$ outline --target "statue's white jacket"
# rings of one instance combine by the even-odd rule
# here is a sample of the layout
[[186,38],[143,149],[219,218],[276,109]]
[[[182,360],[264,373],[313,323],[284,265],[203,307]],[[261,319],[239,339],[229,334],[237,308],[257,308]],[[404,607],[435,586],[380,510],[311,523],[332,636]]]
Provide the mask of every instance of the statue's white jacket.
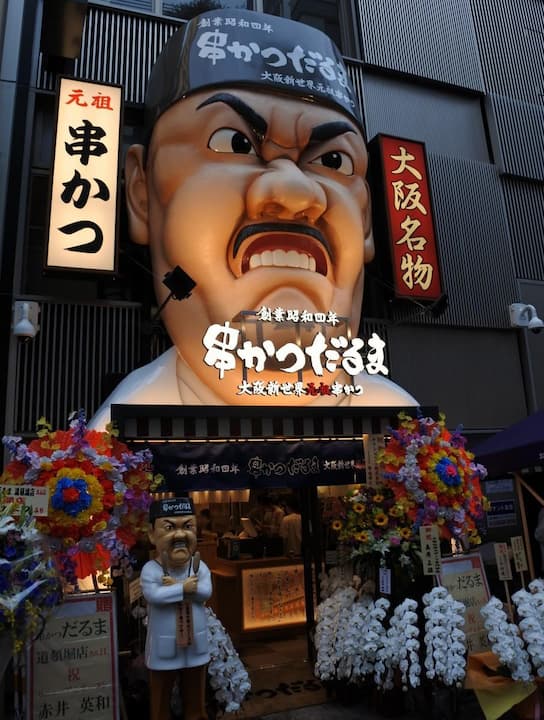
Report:
[[[211,572],[204,562],[199,563],[197,591],[184,598],[182,581],[188,577],[189,563],[183,568],[169,570],[170,576],[178,582],[171,585],[162,585],[164,570],[155,559],[146,563],[142,569],[140,577],[141,588],[148,607],[148,621],[145,651],[145,663],[148,668],[154,670],[169,670],[200,666],[208,663],[210,659],[208,643],[207,617],[205,603],[211,596],[212,592]],[[191,603],[193,623],[193,643],[187,647],[178,647],[176,639],[176,621],[179,603],[185,599]]]

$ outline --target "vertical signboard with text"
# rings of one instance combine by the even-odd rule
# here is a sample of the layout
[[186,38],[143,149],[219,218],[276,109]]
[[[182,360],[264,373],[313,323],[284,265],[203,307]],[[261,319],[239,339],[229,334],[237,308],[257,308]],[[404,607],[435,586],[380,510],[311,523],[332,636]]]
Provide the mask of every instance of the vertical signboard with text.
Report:
[[443,295],[426,158],[424,143],[378,134],[379,159],[381,166],[387,229],[391,251],[393,283],[396,297],[420,300],[436,301]]
[[480,610],[489,600],[490,594],[484,566],[481,557],[478,553],[456,555],[442,559],[441,583],[455,599],[465,605],[465,624],[463,628],[466,638],[466,645],[469,653],[485,652],[489,650],[489,641]]
[[86,82],[75,79],[61,78],[59,87],[57,123],[52,181],[49,229],[45,263],[46,269],[60,269],[107,272],[116,272],[116,244],[120,135],[122,111],[122,91],[120,87]]
[[65,720],[78,720],[83,717],[92,720],[119,720],[119,697],[117,659],[117,630],[116,626],[114,596],[110,593],[90,594],[69,596],[47,621],[41,634],[30,646],[28,658],[28,687],[27,720],[44,720],[48,718],[61,718]]

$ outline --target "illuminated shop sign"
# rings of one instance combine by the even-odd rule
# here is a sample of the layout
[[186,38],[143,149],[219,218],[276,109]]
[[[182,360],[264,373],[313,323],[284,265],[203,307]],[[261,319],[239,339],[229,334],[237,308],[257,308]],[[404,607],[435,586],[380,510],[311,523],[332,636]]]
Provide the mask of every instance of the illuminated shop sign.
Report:
[[[242,380],[238,386],[238,395],[290,396],[317,395],[339,396],[344,395],[363,394],[363,387],[358,383],[320,382],[325,373],[335,373],[341,370],[352,379],[362,373],[387,375],[389,371],[385,364],[385,343],[375,332],[366,341],[358,337],[352,338],[347,327],[347,318],[340,318],[332,311],[323,313],[294,309],[272,308],[263,306],[256,312],[244,312],[245,321],[240,328],[232,326],[229,321],[209,326],[203,338],[203,344],[205,348],[204,364],[217,369],[219,380],[224,380],[226,372],[239,372]],[[289,328],[289,337],[297,338],[286,342],[273,340],[273,332],[266,331],[267,324]],[[252,318],[257,326],[256,337],[258,341],[246,338],[246,325]],[[276,379],[264,381],[258,379],[258,374],[274,368],[278,374]],[[302,372],[310,368],[316,379],[314,382],[302,381]],[[249,371],[256,373],[257,379],[249,380]]]
[[113,272],[116,268],[116,221],[122,96],[120,87],[86,82],[62,77],[60,83],[52,185],[50,219],[45,268]]
[[393,280],[396,297],[426,300],[437,300],[442,294],[440,273],[435,232],[426,162],[425,145],[421,143],[383,135],[378,135],[382,169],[388,230],[393,266]]

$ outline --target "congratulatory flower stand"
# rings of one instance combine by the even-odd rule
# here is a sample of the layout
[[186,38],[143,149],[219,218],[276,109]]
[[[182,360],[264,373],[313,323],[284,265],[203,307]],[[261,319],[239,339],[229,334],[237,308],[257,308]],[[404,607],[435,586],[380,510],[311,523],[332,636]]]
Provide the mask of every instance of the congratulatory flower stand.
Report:
[[[441,549],[447,554],[480,544],[487,504],[479,484],[487,473],[466,449],[466,441],[459,431],[451,433],[445,426],[445,419],[415,418],[402,414],[385,447],[378,456],[382,482],[376,487],[362,485],[343,498],[330,526],[344,554],[349,556],[348,566],[333,569],[328,576],[323,576],[315,637],[316,655],[315,674],[324,682],[338,687],[338,683],[364,688],[382,703],[388,692],[424,690],[428,699],[439,688],[451,688],[454,693],[463,685],[466,668],[465,607],[440,586],[436,562],[440,565]],[[433,558],[424,543],[427,536],[434,539]]]
[[[0,483],[8,496],[23,501],[4,507],[0,520],[0,639],[10,631],[14,650],[16,683],[15,711],[20,712],[25,702],[23,683],[24,650],[40,638],[46,622],[56,607],[60,609],[70,600],[81,599],[81,585],[90,578],[92,590],[86,597],[104,598],[115,577],[131,579],[135,560],[132,554],[138,542],[147,538],[149,509],[153,492],[164,479],[153,475],[150,450],[134,452],[117,438],[116,432],[109,426],[104,433],[87,429],[84,410],[70,415],[68,430],[53,430],[43,417],[38,423],[37,436],[27,445],[18,437],[3,437],[10,459],[1,476]],[[237,712],[250,689],[249,677],[224,628],[211,609],[207,609],[211,660],[208,666],[208,676],[216,709],[228,712]],[[14,513],[33,497],[45,498],[45,505],[34,518],[28,510]],[[44,717],[49,717],[50,705],[59,699],[44,697]],[[110,700],[101,695],[101,701],[105,707]],[[55,708],[64,713],[68,705]],[[48,671],[38,667],[41,676]],[[118,646],[114,637],[111,648]]]

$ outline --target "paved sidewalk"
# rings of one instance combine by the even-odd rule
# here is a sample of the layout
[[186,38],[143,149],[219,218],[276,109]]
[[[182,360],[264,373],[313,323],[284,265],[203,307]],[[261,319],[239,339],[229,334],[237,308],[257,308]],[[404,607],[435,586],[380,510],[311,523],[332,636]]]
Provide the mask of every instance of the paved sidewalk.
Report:
[[[262,716],[261,720],[384,720],[384,715],[376,713],[376,711],[369,709],[368,704],[346,706],[336,702],[333,702],[321,705],[316,705],[289,711],[270,714]],[[404,714],[400,716],[396,716],[397,720],[420,720],[421,716],[412,714]]]
[[[422,695],[404,698],[400,696],[386,707],[378,710],[369,700],[347,704],[333,700],[324,704],[305,707],[287,711],[264,715],[258,720],[405,720],[485,720],[484,716],[474,694],[469,691],[461,691],[456,697],[446,691],[434,696],[427,701]],[[508,720],[513,715],[507,714],[502,716],[500,720]]]

